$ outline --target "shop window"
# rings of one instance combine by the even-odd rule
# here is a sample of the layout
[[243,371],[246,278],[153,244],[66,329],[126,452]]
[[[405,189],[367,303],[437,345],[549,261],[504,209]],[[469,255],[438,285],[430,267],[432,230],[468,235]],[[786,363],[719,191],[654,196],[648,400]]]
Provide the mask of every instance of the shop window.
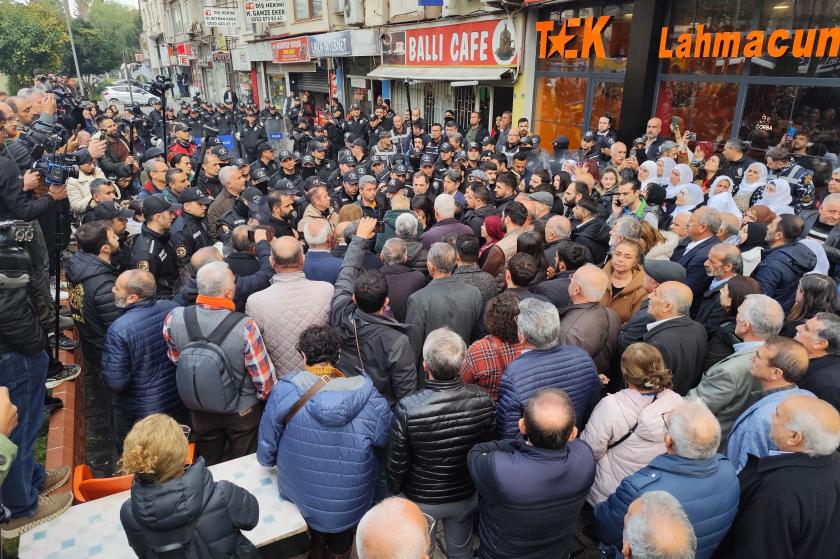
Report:
[[454,96],[454,109],[456,117],[456,121],[465,131],[469,126],[469,121],[470,113],[475,110],[475,87],[470,86],[464,87],[453,88]]
[[596,129],[599,118],[605,114],[609,114],[613,117],[612,128],[616,130],[619,128],[623,91],[623,82],[614,82],[598,81],[593,84],[592,101],[592,108],[590,122],[590,129]]
[[294,0],[295,19],[298,21],[308,20],[320,18],[322,15],[322,0]]
[[696,133],[698,140],[717,142],[729,138],[732,131],[732,125],[738,94],[738,84],[714,82],[688,82],[660,80],[655,115],[663,121],[663,135],[671,135],[668,130],[672,117],[680,117],[682,125],[682,132],[687,130]]
[[435,101],[434,88],[431,83],[427,83],[424,85],[423,96],[423,114],[427,120],[427,125],[429,126],[436,121],[435,118]]
[[587,92],[588,79],[580,77],[543,77],[536,78],[535,96],[536,100],[534,125],[536,133],[542,138],[544,144],[549,144],[557,135],[566,135],[569,139],[571,148],[575,149],[579,147],[583,131],[584,114]]
[[812,143],[824,145],[828,152],[838,153],[840,128],[836,107],[840,106],[840,89],[825,87],[781,86],[771,85],[752,85],[748,87],[739,137],[752,141],[754,149],[764,149],[778,144],[790,128],[807,132]]

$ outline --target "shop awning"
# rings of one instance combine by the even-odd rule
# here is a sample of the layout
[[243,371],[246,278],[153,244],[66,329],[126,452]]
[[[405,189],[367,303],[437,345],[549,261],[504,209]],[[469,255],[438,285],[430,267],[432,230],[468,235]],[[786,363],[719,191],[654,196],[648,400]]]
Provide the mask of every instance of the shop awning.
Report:
[[514,68],[496,67],[477,67],[471,68],[457,67],[417,67],[387,66],[383,65],[376,68],[368,74],[368,78],[381,79],[410,79],[416,81],[455,81],[459,82],[472,81],[500,81],[505,73],[512,72]]

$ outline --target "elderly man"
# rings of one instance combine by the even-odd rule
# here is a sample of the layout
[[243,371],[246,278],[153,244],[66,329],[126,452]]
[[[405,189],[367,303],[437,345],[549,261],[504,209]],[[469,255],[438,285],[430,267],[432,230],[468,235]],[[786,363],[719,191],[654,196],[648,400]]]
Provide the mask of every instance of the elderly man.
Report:
[[609,278],[605,272],[593,264],[585,264],[575,271],[571,276],[568,288],[571,306],[559,309],[560,319],[559,344],[564,345],[574,345],[583,349],[593,358],[597,371],[605,374],[609,369],[610,359],[615,349],[621,324],[618,315],[611,309],[599,304],[610,284]]
[[610,251],[621,242],[626,239],[635,241],[639,241],[641,237],[641,225],[639,220],[631,216],[620,217],[611,227],[609,234],[609,241]]
[[213,238],[217,238],[217,226],[219,219],[234,207],[236,201],[240,196],[246,187],[246,183],[245,179],[237,167],[233,166],[225,166],[219,172],[219,179],[223,187],[222,191],[214,199],[207,212],[207,220],[210,233]]
[[761,386],[750,395],[752,403],[736,420],[731,431],[726,454],[739,473],[747,463],[748,455],[754,455],[760,458],[767,456],[777,450],[769,436],[771,421],[774,411],[779,403],[790,396],[801,395],[814,396],[811,392],[798,388],[796,384],[805,374],[808,364],[808,356],[804,346],[797,341],[781,337],[775,337],[769,339],[759,348],[752,362],[751,373]]
[[534,299],[527,299],[519,303],[520,312],[516,319],[519,338],[525,349],[521,356],[508,365],[501,378],[497,412],[497,427],[501,438],[522,438],[517,425],[526,402],[539,388],[552,387],[565,390],[573,402],[578,425],[583,426],[599,398],[601,385],[594,362],[587,352],[579,347],[559,344],[560,322],[557,310],[552,304]]
[[710,338],[719,325],[728,319],[725,309],[720,305],[720,291],[733,276],[743,273],[743,264],[741,254],[738,247],[723,243],[713,245],[704,264],[706,273],[712,280],[709,288],[705,290],[693,307],[692,318],[697,322],[704,325]]
[[435,198],[434,205],[435,218],[436,223],[421,236],[420,240],[424,248],[429,249],[433,243],[441,242],[446,235],[454,232],[456,235],[473,233],[469,226],[459,222],[454,218],[456,207],[454,196],[445,193],[441,193]]
[[647,325],[647,331],[641,339],[660,350],[666,366],[673,372],[673,390],[683,395],[698,384],[702,372],[701,368],[707,347],[707,335],[704,326],[688,318],[692,300],[692,292],[687,285],[674,281],[669,281],[660,285],[650,294],[648,312],[653,321]]
[[384,266],[379,270],[384,277],[388,287],[389,306],[395,318],[400,322],[404,322],[406,317],[408,299],[412,294],[425,286],[425,275],[419,271],[410,269],[406,266],[407,256],[407,249],[406,244],[402,239],[390,238],[384,244],[380,256]]
[[426,518],[419,507],[411,501],[398,497],[389,497],[369,510],[362,518],[357,527],[355,539],[356,549],[359,559],[392,559],[396,557],[403,559],[431,559],[427,551],[432,547],[434,535],[430,533]]
[[737,418],[748,405],[751,394],[760,388],[760,384],[751,374],[752,364],[758,350],[768,339],[777,335],[781,329],[784,322],[784,312],[776,301],[764,295],[758,294],[748,295],[738,309],[736,318],[735,335],[743,341],[734,345],[734,353],[717,363],[704,373],[698,385],[688,392],[686,396],[701,399],[715,415],[720,423],[722,432],[720,452],[726,453],[730,431]]
[[138,196],[141,199],[154,194],[162,194],[166,186],[166,173],[168,168],[166,163],[159,159],[150,159],[143,164],[143,168],[149,179],[143,186]]
[[113,288],[114,304],[124,310],[124,314],[112,323],[106,334],[102,358],[102,373],[106,386],[118,396],[115,420],[117,443],[121,450],[123,440],[135,422],[155,413],[164,413],[185,421],[188,417],[178,393],[175,378],[175,365],[168,359],[148,359],[149,356],[162,357],[166,352],[166,345],[161,334],[165,318],[172,309],[179,305],[167,299],[155,300],[156,285],[154,277],[148,271],[128,270],[118,277]]
[[475,445],[468,455],[468,466],[480,498],[479,539],[481,543],[479,557],[483,559],[506,559],[515,557],[544,558],[566,557],[573,547],[575,523],[595,476],[595,461],[591,450],[584,442],[577,440],[579,420],[573,402],[564,391],[554,388],[543,388],[533,393],[515,422],[517,439],[488,442]]
[[632,557],[653,559],[682,558],[695,557],[697,542],[693,527],[678,500],[665,491],[652,491],[644,493],[629,505],[624,521],[623,542],[622,553],[624,557]]
[[689,221],[688,237],[681,242],[674,251],[670,260],[681,264],[686,270],[685,284],[689,286],[698,305],[703,293],[710,286],[711,280],[706,271],[705,264],[712,246],[720,242],[715,235],[720,226],[720,212],[712,208],[702,207],[693,212]]
[[679,214],[673,218],[669,227],[670,231],[676,234],[680,241],[686,244],[691,241],[686,239],[688,239],[691,217],[691,213],[687,212]]
[[430,333],[423,345],[423,366],[428,378],[423,389],[402,399],[396,404],[387,456],[387,477],[391,494],[402,494],[419,504],[424,513],[443,521],[448,557],[454,559],[472,559],[472,537],[474,516],[478,506],[478,499],[467,466],[467,454],[473,445],[493,439],[495,434],[495,413],[493,400],[487,392],[475,385],[461,383],[460,372],[466,349],[463,339],[449,329],[441,328]]
[[817,257],[806,245],[797,241],[803,230],[803,220],[798,215],[786,214],[777,217],[768,227],[766,238],[769,248],[763,254],[760,262],[751,275],[761,286],[765,294],[779,301],[786,313],[794,306],[798,284],[804,274],[813,270],[817,262]]
[[551,264],[555,262],[557,249],[560,242],[570,240],[572,229],[572,224],[565,216],[554,215],[549,218],[545,225],[544,235],[545,239],[545,249],[544,251],[547,262]]
[[247,315],[253,317],[264,334],[266,347],[279,375],[302,368],[303,360],[295,345],[299,334],[309,326],[327,324],[331,300],[334,292],[333,284],[322,281],[313,281],[306,278],[304,272],[304,256],[302,246],[295,238],[287,236],[272,240],[270,261],[275,273],[269,287],[248,297],[245,309]]
[[840,444],[840,415],[836,409],[824,401],[802,396],[790,396],[774,408],[769,435],[779,452],[763,457],[750,456],[745,467],[739,475],[741,491],[737,517],[716,556],[724,559],[750,557],[789,559],[811,557],[837,557],[840,552],[840,533],[837,529],[837,512],[840,508],[840,460],[837,449]]
[[305,256],[303,271],[308,280],[325,282],[335,284],[342,261],[330,253],[333,243],[333,231],[325,220],[311,220],[304,225],[304,238],[309,248]]
[[797,383],[800,388],[811,391],[819,398],[828,402],[840,411],[840,316],[828,313],[822,312],[809,319],[804,323],[796,327],[797,332],[794,339],[802,344],[808,353],[809,361],[808,368],[803,378]]
[[801,215],[803,222],[803,227],[801,238],[807,238],[815,240],[821,243],[833,272],[829,274],[836,279],[840,279],[840,230],[837,226],[840,221],[840,193],[834,192],[826,196],[821,203],[819,210],[804,211]]
[[740,217],[732,213],[724,212],[721,215],[721,224],[716,234],[717,238],[723,243],[731,245],[738,245],[740,241],[739,233],[742,226],[741,219]]
[[482,310],[482,296],[478,288],[456,280],[452,276],[457,264],[455,250],[450,245],[443,243],[434,243],[429,251],[427,264],[429,274],[432,280],[427,286],[411,295],[408,300],[406,321],[411,327],[410,336],[415,353],[420,358],[423,341],[430,332],[445,325],[456,332],[467,342],[471,342]]
[[720,440],[720,424],[702,402],[686,400],[663,418],[666,428],[664,437],[666,453],[654,458],[648,466],[625,478],[610,497],[596,506],[594,512],[596,526],[601,543],[618,548],[622,546],[622,525],[631,503],[642,494],[654,491],[666,491],[679,501],[692,525],[697,538],[697,558],[709,558],[727,532],[737,512],[739,492],[738,480],[735,470],[725,457],[716,453]]
[[205,408],[203,402],[217,402],[225,398],[224,384],[217,378],[214,384],[209,377],[202,383],[186,383],[194,389],[188,394],[179,390],[182,399],[191,411],[193,433],[197,439],[197,451],[209,465],[254,453],[257,447],[257,433],[265,401],[269,396],[276,380],[275,369],[269,357],[259,328],[254,320],[234,311],[233,297],[236,289],[233,275],[224,262],[211,262],[199,269],[196,277],[198,292],[195,306],[174,308],[167,316],[163,325],[163,337],[168,347],[168,357],[177,364],[187,345],[193,341],[195,334],[213,338],[219,328],[226,328],[229,333],[221,339],[218,346],[224,356],[225,372],[237,392],[234,400],[226,405],[224,410]]

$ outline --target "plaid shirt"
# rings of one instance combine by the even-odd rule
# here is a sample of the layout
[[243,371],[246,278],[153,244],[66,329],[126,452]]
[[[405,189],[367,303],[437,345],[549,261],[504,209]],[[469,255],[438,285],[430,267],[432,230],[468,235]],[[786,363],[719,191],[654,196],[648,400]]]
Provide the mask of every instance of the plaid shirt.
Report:
[[495,402],[498,398],[499,386],[501,377],[506,367],[521,354],[524,348],[523,343],[510,344],[493,335],[488,335],[472,344],[467,350],[461,371],[463,383],[472,383],[482,387],[489,392]]
[[[246,317],[245,323],[245,336],[244,355],[245,367],[255,386],[258,400],[267,400],[276,381],[276,373],[265,346],[259,328],[254,320]],[[173,315],[171,311],[165,319],[163,327],[163,336],[168,347],[167,356],[175,363],[179,361],[179,351],[172,338],[170,326]],[[221,310],[217,307],[206,305],[198,305],[202,308],[209,310]]]

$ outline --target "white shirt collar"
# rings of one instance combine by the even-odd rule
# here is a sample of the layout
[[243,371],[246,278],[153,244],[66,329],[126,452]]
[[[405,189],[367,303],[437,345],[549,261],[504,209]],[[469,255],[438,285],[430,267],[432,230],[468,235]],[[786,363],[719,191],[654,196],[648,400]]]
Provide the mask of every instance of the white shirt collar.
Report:
[[666,318],[661,320],[657,321],[651,323],[646,326],[647,330],[648,331],[652,331],[651,330],[659,325],[671,320],[682,317],[684,315],[679,316]]

